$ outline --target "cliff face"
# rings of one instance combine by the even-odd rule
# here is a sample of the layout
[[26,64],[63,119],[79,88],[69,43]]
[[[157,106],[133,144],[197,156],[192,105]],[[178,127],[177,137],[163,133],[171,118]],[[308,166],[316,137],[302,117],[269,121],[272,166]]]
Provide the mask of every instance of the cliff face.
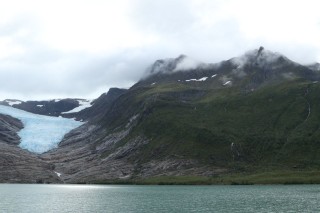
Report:
[[17,133],[19,130],[23,128],[23,124],[17,119],[7,115],[0,114],[0,140],[5,143],[10,144],[18,145],[20,142],[20,138]]

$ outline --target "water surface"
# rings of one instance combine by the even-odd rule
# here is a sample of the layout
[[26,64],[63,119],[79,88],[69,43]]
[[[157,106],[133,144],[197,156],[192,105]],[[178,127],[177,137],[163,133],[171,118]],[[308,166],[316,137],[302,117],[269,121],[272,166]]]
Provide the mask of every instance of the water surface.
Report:
[[97,185],[38,185],[0,184],[0,212],[66,212],[137,212],[141,213],[160,212],[271,212],[320,212],[320,185],[285,185],[243,186],[121,186],[113,185],[109,186]]

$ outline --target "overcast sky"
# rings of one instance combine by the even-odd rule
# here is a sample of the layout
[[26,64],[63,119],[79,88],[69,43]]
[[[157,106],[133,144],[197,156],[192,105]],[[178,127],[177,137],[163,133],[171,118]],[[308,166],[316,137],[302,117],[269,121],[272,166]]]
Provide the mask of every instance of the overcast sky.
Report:
[[183,54],[204,62],[217,62],[241,55],[248,50],[255,49],[262,45],[269,50],[282,53],[291,59],[301,63],[320,62],[320,0],[262,0],[124,0],[9,0],[0,0],[0,99],[11,98],[26,100],[35,100],[71,97],[95,98],[112,87],[129,87],[141,77],[149,65],[157,59],[174,57]]

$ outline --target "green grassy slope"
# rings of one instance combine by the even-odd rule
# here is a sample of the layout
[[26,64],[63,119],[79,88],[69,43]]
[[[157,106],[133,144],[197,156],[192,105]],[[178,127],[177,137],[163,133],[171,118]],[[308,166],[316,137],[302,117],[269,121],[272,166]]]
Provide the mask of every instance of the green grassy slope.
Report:
[[[231,166],[236,162],[253,166],[288,167],[297,167],[301,168],[316,167],[320,164],[320,130],[320,85],[301,80],[297,80],[271,86],[267,86],[247,94],[242,94],[238,88],[234,87],[218,90],[207,90],[202,91],[205,95],[200,96],[194,95],[195,98],[186,98],[187,94],[200,89],[193,86],[172,84],[173,85],[161,85],[146,89],[135,96],[135,103],[144,103],[144,109],[148,111],[135,128],[132,134],[143,134],[152,141],[142,149],[142,153],[139,157],[145,161],[155,158],[164,158],[171,155],[200,160],[205,163],[224,166]],[[231,146],[233,142],[236,149],[232,151]],[[142,109],[140,104],[137,110]]]

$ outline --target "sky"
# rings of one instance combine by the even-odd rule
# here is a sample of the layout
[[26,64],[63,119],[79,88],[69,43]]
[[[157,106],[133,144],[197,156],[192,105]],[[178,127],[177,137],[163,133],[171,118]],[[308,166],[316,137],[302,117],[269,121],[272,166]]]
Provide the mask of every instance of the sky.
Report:
[[292,60],[304,64],[308,64],[320,61],[320,1],[316,0],[207,0],[112,0],[0,0],[0,101],[7,98],[25,100],[45,100],[55,98],[83,98],[94,99],[112,87],[129,88],[143,76],[147,68],[157,59],[177,57],[184,54],[199,61],[214,63],[244,54],[248,50],[256,49],[262,46],[269,50],[282,53]]

